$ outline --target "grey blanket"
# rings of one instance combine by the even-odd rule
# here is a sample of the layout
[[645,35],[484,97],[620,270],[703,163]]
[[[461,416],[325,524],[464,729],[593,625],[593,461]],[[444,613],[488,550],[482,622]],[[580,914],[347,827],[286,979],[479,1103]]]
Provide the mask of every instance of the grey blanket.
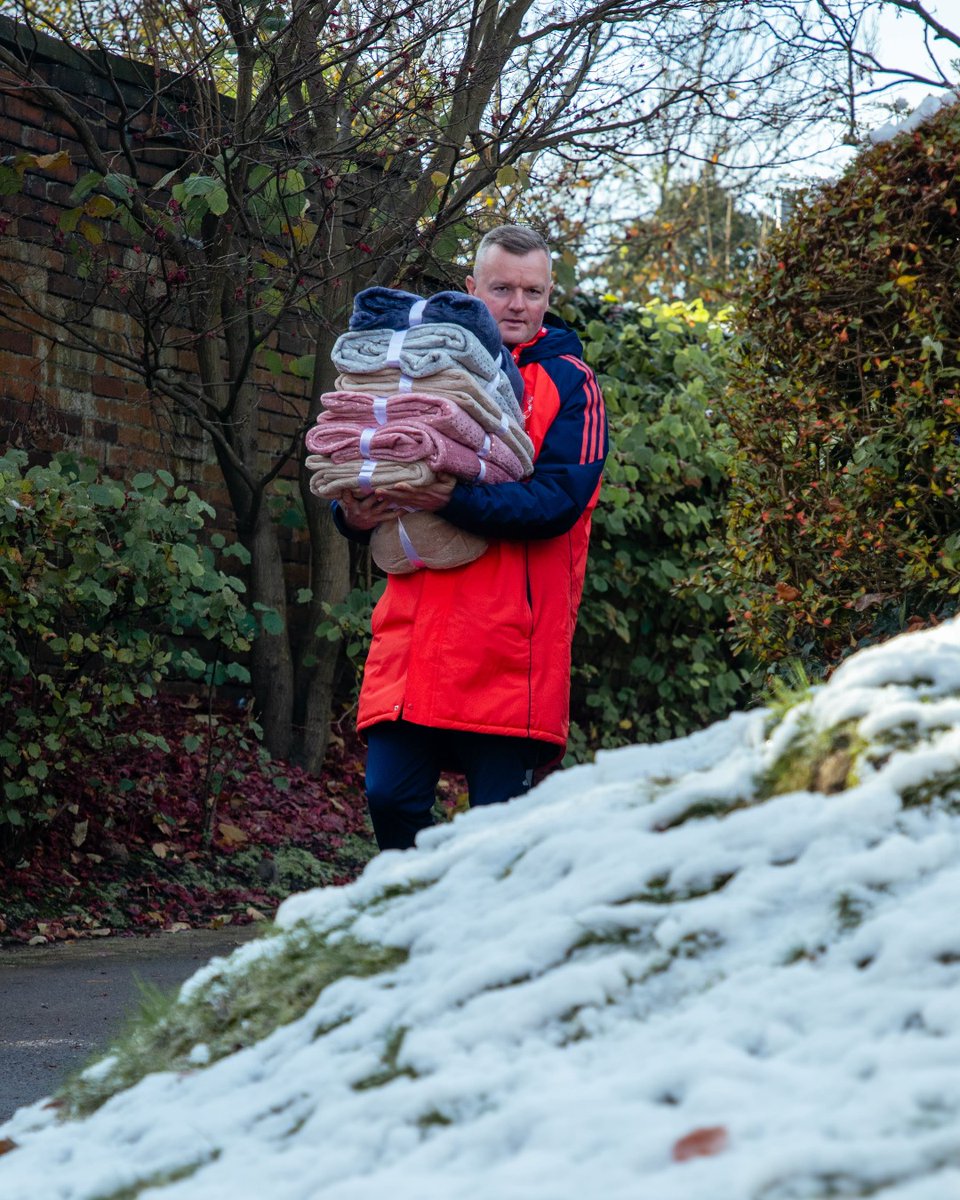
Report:
[[425,298],[404,290],[373,286],[356,294],[349,330],[387,329],[395,331],[425,324],[456,324],[473,333],[506,374],[518,402],[522,402],[523,382],[512,356],[504,346],[498,326],[483,302],[469,294],[452,291],[442,291]]
[[334,344],[331,356],[338,371],[363,376],[390,366],[415,379],[449,369],[465,369],[489,385],[502,410],[522,426],[523,420],[517,397],[507,377],[474,334],[460,325],[436,323],[398,331],[382,330],[350,331],[341,335]]

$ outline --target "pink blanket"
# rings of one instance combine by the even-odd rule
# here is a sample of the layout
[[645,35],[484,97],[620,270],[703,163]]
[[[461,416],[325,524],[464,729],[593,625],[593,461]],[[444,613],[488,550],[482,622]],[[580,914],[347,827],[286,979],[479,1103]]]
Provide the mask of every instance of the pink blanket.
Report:
[[497,438],[481,433],[481,448],[475,450],[426,423],[414,419],[369,426],[340,419],[331,413],[323,413],[306,437],[307,449],[339,464],[359,459],[380,462],[424,462],[435,472],[453,474],[464,481],[498,483],[523,478],[523,468],[516,456]]
[[[472,449],[479,450],[483,445],[487,433],[481,425],[450,397],[441,394],[397,392],[377,395],[372,389],[330,392],[322,395],[321,400],[324,411],[318,418],[318,426],[341,422],[356,424],[365,427],[414,421],[426,425]],[[311,438],[316,432],[312,429],[307,436],[307,447],[311,448]]]
[[342,373],[336,380],[338,391],[327,395],[388,395],[393,405],[393,397],[415,396],[421,399],[434,395],[441,395],[452,401],[487,433],[496,434],[522,462],[525,476],[532,471],[533,444],[517,422],[503,414],[497,400],[484,391],[482,384],[466,371],[451,368],[417,378],[415,392],[404,392],[400,385],[403,378],[399,370],[384,368],[370,373]]

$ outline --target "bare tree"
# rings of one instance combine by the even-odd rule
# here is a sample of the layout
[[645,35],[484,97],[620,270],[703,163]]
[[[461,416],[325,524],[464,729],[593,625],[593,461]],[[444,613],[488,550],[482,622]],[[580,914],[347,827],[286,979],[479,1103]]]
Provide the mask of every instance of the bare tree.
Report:
[[[279,456],[263,448],[256,370],[280,364],[272,342],[281,324],[297,323],[314,343],[311,384],[296,423],[300,433],[312,423],[333,377],[329,353],[360,287],[420,280],[456,258],[485,221],[505,218],[501,195],[565,163],[573,175],[650,149],[643,137],[687,139],[705,122],[739,130],[740,143],[811,120],[811,81],[843,58],[837,43],[790,42],[782,25],[793,5],[708,3],[697,0],[303,0],[170,5],[163,0],[134,0],[133,5],[7,0],[17,19],[15,44],[0,47],[0,63],[13,87],[37,95],[73,130],[86,161],[59,233],[86,259],[89,287],[114,289],[138,324],[127,345],[97,344],[79,307],[55,308],[24,286],[6,320],[43,321],[65,345],[95,348],[147,387],[153,400],[210,437],[232,503],[239,537],[250,552],[250,600],[265,617],[253,656],[254,691],[270,749],[281,756],[291,752],[294,709],[299,705],[305,762],[317,767],[326,745],[336,647],[313,637],[324,603],[342,599],[350,584],[347,548],[300,476],[311,547],[311,599],[304,640],[294,648],[278,538],[267,501],[278,474],[300,447],[295,437]],[[36,64],[43,35],[62,39],[114,97],[112,125],[51,83]],[[142,153],[144,138],[159,129],[183,150],[178,166],[161,181]],[[140,254],[117,254],[117,238],[90,234],[96,225],[120,226]],[[116,55],[145,65],[137,93],[123,82]]]

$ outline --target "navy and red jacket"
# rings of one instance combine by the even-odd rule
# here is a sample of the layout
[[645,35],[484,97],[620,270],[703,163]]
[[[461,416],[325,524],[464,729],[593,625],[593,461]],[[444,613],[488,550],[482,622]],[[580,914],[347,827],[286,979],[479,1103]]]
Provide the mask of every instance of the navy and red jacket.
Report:
[[568,327],[550,316],[535,338],[512,351],[524,381],[524,421],[535,450],[533,475],[518,483],[457,484],[440,516],[489,540],[488,550],[472,563],[449,570],[425,570],[390,577],[373,614],[371,647],[366,661],[358,715],[358,729],[400,718],[426,726],[532,738],[563,747],[568,733],[571,644],[583,585],[592,510],[596,504],[607,446],[607,425],[602,397],[593,371],[583,361],[580,341]]

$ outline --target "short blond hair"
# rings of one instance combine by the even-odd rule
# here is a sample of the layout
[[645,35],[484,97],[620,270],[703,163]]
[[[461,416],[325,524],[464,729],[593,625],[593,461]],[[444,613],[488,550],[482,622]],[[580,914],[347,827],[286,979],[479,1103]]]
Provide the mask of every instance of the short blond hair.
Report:
[[514,225],[502,225],[488,231],[481,240],[477,248],[475,260],[475,269],[479,266],[482,258],[487,250],[493,247],[499,247],[509,253],[519,256],[523,256],[535,251],[540,251],[546,255],[549,264],[552,260],[549,245],[539,233],[530,227]]

